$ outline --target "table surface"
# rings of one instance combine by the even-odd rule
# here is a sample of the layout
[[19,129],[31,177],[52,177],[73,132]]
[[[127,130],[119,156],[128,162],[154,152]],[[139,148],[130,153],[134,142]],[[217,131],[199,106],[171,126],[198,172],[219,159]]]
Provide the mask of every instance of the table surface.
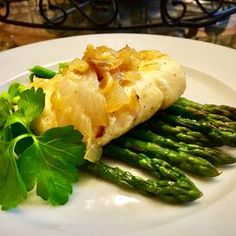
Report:
[[[41,41],[69,36],[86,34],[99,33],[97,32],[77,32],[42,29],[30,28],[19,26],[5,24],[0,22],[0,51],[6,50],[12,48],[19,46]],[[188,37],[197,40],[209,42],[225,46],[236,49],[236,14],[232,14],[228,23],[226,27],[223,28],[217,27],[199,28],[191,37],[191,30]],[[129,32],[158,34],[171,35],[179,37],[186,37],[186,29],[174,28],[163,28],[159,29],[155,28],[153,29],[143,29]]]

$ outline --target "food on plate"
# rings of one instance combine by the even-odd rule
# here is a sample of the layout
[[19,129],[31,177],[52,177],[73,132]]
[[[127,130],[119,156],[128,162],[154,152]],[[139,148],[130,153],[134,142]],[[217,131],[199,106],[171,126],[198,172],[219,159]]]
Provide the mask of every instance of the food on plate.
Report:
[[[24,85],[17,83],[10,84],[8,91],[3,92],[0,96],[0,206],[4,210],[16,207],[27,198],[28,192],[35,190],[36,195],[49,202],[53,205],[62,205],[66,203],[73,191],[72,184],[79,180],[79,171],[83,169],[104,179],[123,187],[128,188],[146,195],[150,195],[169,203],[182,203],[194,201],[203,194],[185,173],[190,173],[199,177],[216,177],[221,173],[216,166],[236,163],[236,158],[218,148],[223,145],[236,147],[236,109],[230,106],[209,104],[203,105],[179,96],[184,92],[186,84],[185,77],[181,65],[167,55],[155,50],[137,51],[127,46],[118,51],[103,46],[95,48],[89,44],[82,59],[76,59],[71,62],[60,64],[58,72],[39,66],[34,66],[31,70],[30,83]],[[107,158],[118,160],[136,168],[144,171],[151,177],[147,179],[117,166],[107,164]],[[102,154],[103,149],[103,160],[99,160]]]
[[155,171],[155,173],[158,177],[151,179],[146,180],[138,176],[133,175],[129,172],[125,171],[118,167],[112,167],[101,161],[87,165],[86,168],[91,172],[106,180],[110,181],[120,186],[133,189],[144,194],[152,196],[157,197],[165,202],[172,203],[184,203],[196,200],[197,199],[202,196],[202,194],[189,178],[185,176],[183,172],[176,168],[171,166],[166,162],[159,159],[151,159],[143,154],[139,154],[133,153],[126,149],[118,148],[113,149],[121,153],[120,157],[124,155],[127,155],[133,159],[132,163],[139,166],[142,162],[142,168],[151,171]]
[[[191,169],[194,165],[195,159],[197,155],[205,159],[214,165],[222,165],[231,164],[235,162],[235,158],[222,151],[218,149],[206,146],[202,144],[196,144],[188,143],[188,135],[185,135],[186,138],[185,143],[174,139],[174,137],[165,137],[163,133],[157,134],[159,133],[158,128],[165,130],[165,135],[169,135],[168,131],[173,129],[175,132],[175,127],[166,123],[160,122],[150,122],[145,123],[149,126],[149,129],[142,128],[142,129],[138,128],[134,129],[129,133],[131,137],[141,140],[151,142],[151,143],[160,145],[166,148],[170,148],[178,152],[174,154],[178,157],[180,152],[185,152],[186,158],[182,157],[182,160],[187,160],[193,164],[184,168],[189,171],[198,173],[200,176],[205,174],[202,172],[198,172],[199,169],[195,169],[191,171]],[[146,153],[148,149],[155,149],[158,147],[150,145],[149,147],[143,147]],[[200,165],[212,167],[207,164],[202,162]],[[132,145],[135,143],[130,142],[130,144],[123,141],[127,145]],[[212,173],[217,173],[217,171],[212,170]],[[160,149],[160,151],[165,151],[165,149]],[[175,137],[178,139],[177,134]],[[185,134],[180,132],[179,134]],[[167,153],[167,155],[172,153]],[[206,174],[209,175],[209,172]],[[190,137],[191,140],[191,136]]]
[[102,152],[102,147],[113,139],[125,133],[132,128],[148,119],[152,116],[160,109],[165,109],[175,102],[185,90],[186,84],[184,72],[180,64],[167,55],[155,50],[148,50],[138,51],[127,46],[117,51],[105,46],[95,47],[89,45],[86,50],[82,59],[75,59],[70,63],[59,73],[49,80],[37,78],[33,81],[32,85],[36,88],[42,87],[46,95],[46,105],[43,112],[36,121],[34,125],[38,133],[42,133],[51,128],[71,124],[82,133],[84,142],[87,144],[86,159],[94,162],[100,159]]

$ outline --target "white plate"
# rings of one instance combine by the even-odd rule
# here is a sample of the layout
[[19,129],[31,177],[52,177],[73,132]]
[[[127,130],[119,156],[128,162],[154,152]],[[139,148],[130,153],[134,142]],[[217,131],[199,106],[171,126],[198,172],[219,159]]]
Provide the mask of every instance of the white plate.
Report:
[[[162,203],[120,188],[92,177],[82,175],[80,183],[74,186],[74,193],[69,203],[61,207],[52,207],[29,195],[28,200],[17,209],[6,212],[0,212],[0,236],[19,235],[48,235],[52,236],[87,235],[154,235],[162,236],[171,234],[178,236],[212,235],[216,236],[221,235],[235,235],[236,209],[236,166],[230,168],[224,168],[222,174],[213,180],[203,180],[194,178],[194,181],[204,194],[200,199],[191,204],[183,206],[174,206]],[[236,50],[191,40],[162,36],[134,34],[102,34],[94,35],[73,37],[47,41],[21,47],[0,53],[0,87],[3,91],[12,80],[23,81],[27,76],[27,69],[35,65],[52,66],[61,61],[69,60],[81,56],[87,44],[102,45],[107,45],[117,49],[127,44],[137,49],[157,49],[165,52],[173,56],[185,66],[188,84],[185,96],[201,102],[236,105]]]

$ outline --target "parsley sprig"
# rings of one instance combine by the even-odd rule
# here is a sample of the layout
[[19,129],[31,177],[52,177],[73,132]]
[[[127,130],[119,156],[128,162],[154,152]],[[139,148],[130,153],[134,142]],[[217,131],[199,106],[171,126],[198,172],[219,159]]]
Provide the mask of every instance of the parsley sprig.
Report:
[[58,127],[50,129],[40,136],[36,135],[32,128],[32,122],[42,113],[45,103],[45,95],[42,89],[28,88],[14,82],[9,88],[8,93],[3,93],[0,97],[0,204],[2,209],[5,210],[16,207],[18,204],[27,198],[27,193],[36,187],[36,194],[53,205],[61,205],[66,203],[72,193],[72,183],[79,181],[79,175],[77,167],[85,163],[84,159],[85,147],[82,141],[82,136],[79,131],[75,130],[72,126]]

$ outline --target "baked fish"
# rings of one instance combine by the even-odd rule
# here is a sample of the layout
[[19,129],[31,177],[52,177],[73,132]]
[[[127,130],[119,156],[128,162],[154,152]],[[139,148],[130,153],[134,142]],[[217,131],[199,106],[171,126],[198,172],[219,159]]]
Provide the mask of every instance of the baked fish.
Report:
[[82,59],[76,58],[71,62],[59,73],[49,80],[36,78],[32,84],[35,88],[42,87],[46,95],[45,107],[43,112],[33,125],[38,133],[44,133],[47,129],[60,126],[72,125],[82,133],[87,149],[85,158],[93,162],[98,161],[102,154],[102,146],[114,139],[125,133],[137,125],[147,120],[152,116],[160,109],[165,109],[177,100],[185,90],[186,84],[185,74],[180,64],[175,60],[169,56],[159,51],[153,50],[146,50],[138,51],[127,46],[117,51],[105,46],[94,47],[89,44]]

